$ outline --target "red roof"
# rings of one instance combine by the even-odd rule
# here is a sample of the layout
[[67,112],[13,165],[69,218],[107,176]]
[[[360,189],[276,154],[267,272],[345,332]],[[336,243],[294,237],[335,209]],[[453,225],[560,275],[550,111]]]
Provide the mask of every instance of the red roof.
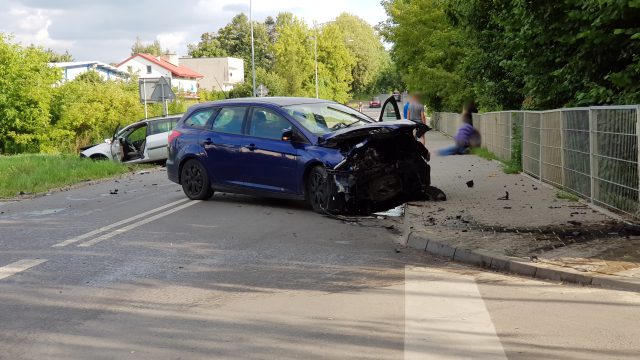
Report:
[[118,67],[132,59],[139,56],[153,63],[170,71],[173,76],[182,77],[199,78],[203,78],[203,75],[185,66],[177,66],[163,59],[154,56],[149,54],[140,53],[131,56],[116,66]]

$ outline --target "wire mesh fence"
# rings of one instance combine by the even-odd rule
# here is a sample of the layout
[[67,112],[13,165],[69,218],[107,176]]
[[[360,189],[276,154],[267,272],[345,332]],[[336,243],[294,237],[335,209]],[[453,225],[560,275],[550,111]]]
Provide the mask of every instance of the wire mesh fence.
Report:
[[[610,106],[560,109],[547,111],[510,111],[473,114],[474,127],[481,133],[483,147],[504,161],[521,161],[522,171],[537,179],[586,199],[596,205],[626,213],[635,217],[640,217],[640,201],[639,152],[638,141],[640,134],[640,106]],[[435,113],[433,128],[453,137],[461,122],[459,113]]]

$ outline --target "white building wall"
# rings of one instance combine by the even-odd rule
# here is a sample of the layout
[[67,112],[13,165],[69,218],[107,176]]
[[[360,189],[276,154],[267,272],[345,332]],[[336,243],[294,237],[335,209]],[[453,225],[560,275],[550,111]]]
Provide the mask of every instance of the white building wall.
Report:
[[[139,57],[135,57],[117,67],[119,71],[120,70],[126,72],[130,70],[140,78],[152,78],[167,77],[171,78],[171,72],[143,58]],[[147,73],[147,66],[151,66],[151,73]]]
[[231,58],[227,58],[229,71],[228,78],[228,83],[232,85],[239,83],[244,82],[244,63],[243,59],[235,58]]
[[198,89],[198,83],[196,79],[176,78],[172,78],[171,83],[172,87],[178,88],[179,91],[183,91],[189,93],[196,93]]
[[203,78],[198,81],[200,88],[208,90],[222,90],[226,91],[230,90],[237,84],[244,81],[244,64],[243,59],[226,57],[224,58],[192,58],[186,57],[180,59],[180,63],[196,71],[204,76]]

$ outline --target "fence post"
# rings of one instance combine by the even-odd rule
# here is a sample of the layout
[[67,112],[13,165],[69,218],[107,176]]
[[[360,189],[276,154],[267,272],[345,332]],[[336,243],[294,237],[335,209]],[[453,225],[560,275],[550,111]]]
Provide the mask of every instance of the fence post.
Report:
[[638,156],[637,160],[638,164],[638,178],[639,182],[638,187],[638,193],[639,197],[638,200],[640,203],[640,105],[636,105],[636,136],[638,143],[637,142]]
[[525,168],[525,142],[526,136],[525,138],[526,124],[526,113],[522,111],[522,117],[523,123],[522,121],[521,136],[521,162],[522,170],[525,174],[526,173]]
[[589,111],[589,143],[590,165],[590,173],[589,171],[590,179],[590,189],[591,187],[590,195],[590,199],[591,203],[594,203],[595,193],[595,186],[594,173],[596,172],[595,165],[595,158],[594,153],[596,137],[595,128],[595,118],[593,114],[593,110],[590,106]]
[[538,129],[539,139],[538,137],[539,145],[539,175],[539,179],[542,183],[543,179],[543,167],[544,169],[543,162],[543,132],[544,114],[541,112],[539,112],[540,117],[539,118],[539,124]]
[[561,110],[560,113],[559,129],[560,133],[560,143],[561,177],[561,184],[563,189],[567,188],[566,187],[565,180],[565,158],[564,151],[565,147],[564,130],[565,110]]

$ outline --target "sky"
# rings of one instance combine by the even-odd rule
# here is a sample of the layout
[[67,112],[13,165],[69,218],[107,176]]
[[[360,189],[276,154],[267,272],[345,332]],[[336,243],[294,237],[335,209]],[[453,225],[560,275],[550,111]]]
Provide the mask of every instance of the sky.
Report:
[[[0,0],[0,32],[12,34],[15,40],[25,45],[34,44],[60,52],[69,51],[77,61],[96,60],[109,63],[123,61],[130,53],[130,48],[138,35],[144,43],[159,40],[163,47],[175,51],[180,55],[186,55],[187,45],[198,41],[202,33],[215,31],[229,22],[232,17],[241,12],[249,13],[249,0],[101,0]],[[276,16],[278,12],[289,11],[311,24],[314,20],[320,23],[332,20],[342,12],[348,12],[357,15],[373,25],[385,20],[386,16],[379,0],[253,0],[253,15],[255,20],[262,21],[267,16]]]

